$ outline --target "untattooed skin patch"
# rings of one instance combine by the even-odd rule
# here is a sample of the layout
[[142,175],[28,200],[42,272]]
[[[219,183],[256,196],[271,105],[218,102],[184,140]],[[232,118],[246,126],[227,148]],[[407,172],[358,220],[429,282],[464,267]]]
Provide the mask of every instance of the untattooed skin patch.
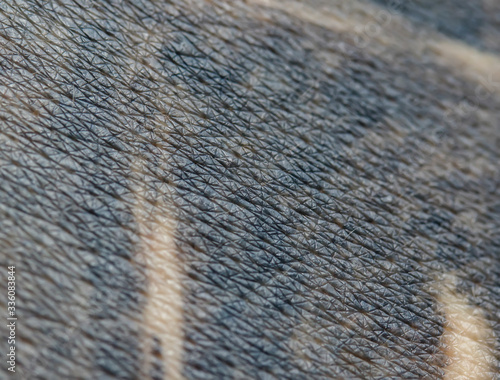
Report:
[[442,341],[443,349],[448,360],[444,372],[444,380],[487,380],[493,378],[495,370],[495,359],[494,355],[496,336],[484,316],[481,308],[471,303],[466,294],[462,294],[456,289],[457,277],[453,274],[448,274],[439,283],[437,287],[438,297],[438,307],[445,319]]
[[177,226],[175,209],[169,203],[171,192],[168,187],[157,188],[149,182],[145,174],[148,170],[147,165],[151,164],[138,158],[133,167],[133,174],[136,178],[136,187],[134,192],[136,199],[134,213],[139,241],[135,249],[138,263],[145,275],[146,287],[141,324],[143,328],[142,343],[143,357],[141,369],[142,375],[152,379],[167,379],[178,380],[183,379],[182,373],[183,367],[183,343],[184,339],[183,324],[183,315],[182,262],[177,253],[175,241],[175,233]]

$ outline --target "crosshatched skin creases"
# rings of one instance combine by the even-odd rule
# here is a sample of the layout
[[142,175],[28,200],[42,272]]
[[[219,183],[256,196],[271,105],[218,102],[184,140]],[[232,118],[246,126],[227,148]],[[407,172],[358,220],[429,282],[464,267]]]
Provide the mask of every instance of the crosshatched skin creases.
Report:
[[[33,379],[471,379],[499,379],[500,299],[500,176],[499,172],[500,104],[500,8],[492,1],[413,1],[401,8],[388,1],[201,0],[8,0],[0,2],[0,264],[17,266],[18,313],[23,326],[18,331],[18,377]],[[6,271],[0,272],[1,288],[6,284]]]

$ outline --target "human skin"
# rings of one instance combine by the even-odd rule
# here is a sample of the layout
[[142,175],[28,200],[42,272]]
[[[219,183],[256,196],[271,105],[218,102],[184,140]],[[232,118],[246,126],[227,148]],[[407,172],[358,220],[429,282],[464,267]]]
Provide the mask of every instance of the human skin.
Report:
[[[499,379],[500,299],[500,215],[499,175],[500,101],[500,6],[492,1],[413,1],[406,6],[390,1],[194,0],[7,0],[0,3],[0,281],[2,311],[6,309],[7,266],[16,265],[17,373],[10,373],[2,359],[2,374],[21,379],[413,379]],[[0,353],[5,358],[8,343],[2,337]],[[7,324],[1,323],[0,333],[7,337]]]

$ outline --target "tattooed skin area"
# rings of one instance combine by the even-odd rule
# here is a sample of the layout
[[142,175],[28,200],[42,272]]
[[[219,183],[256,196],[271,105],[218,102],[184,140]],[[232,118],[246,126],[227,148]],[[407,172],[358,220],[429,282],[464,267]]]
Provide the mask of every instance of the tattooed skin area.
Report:
[[500,5],[490,0],[457,1],[313,0],[172,0],[6,0],[0,6],[0,264],[16,266],[16,306],[23,324],[16,332],[19,343],[16,358],[21,379],[384,379],[499,379],[500,299],[500,173],[498,169],[500,146]]

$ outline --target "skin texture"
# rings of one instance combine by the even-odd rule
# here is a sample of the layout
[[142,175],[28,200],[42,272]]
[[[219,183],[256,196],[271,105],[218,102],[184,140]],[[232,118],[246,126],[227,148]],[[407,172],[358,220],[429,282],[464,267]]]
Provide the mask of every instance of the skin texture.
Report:
[[[0,2],[0,265],[17,267],[18,350],[16,379],[322,379],[327,378],[498,379],[500,354],[500,251],[499,140],[500,136],[499,7],[492,1],[473,1],[460,8],[457,1],[414,1],[402,8],[384,1],[287,1],[9,0]],[[2,298],[7,281],[5,269],[0,275]],[[3,358],[7,344],[0,343]]]

